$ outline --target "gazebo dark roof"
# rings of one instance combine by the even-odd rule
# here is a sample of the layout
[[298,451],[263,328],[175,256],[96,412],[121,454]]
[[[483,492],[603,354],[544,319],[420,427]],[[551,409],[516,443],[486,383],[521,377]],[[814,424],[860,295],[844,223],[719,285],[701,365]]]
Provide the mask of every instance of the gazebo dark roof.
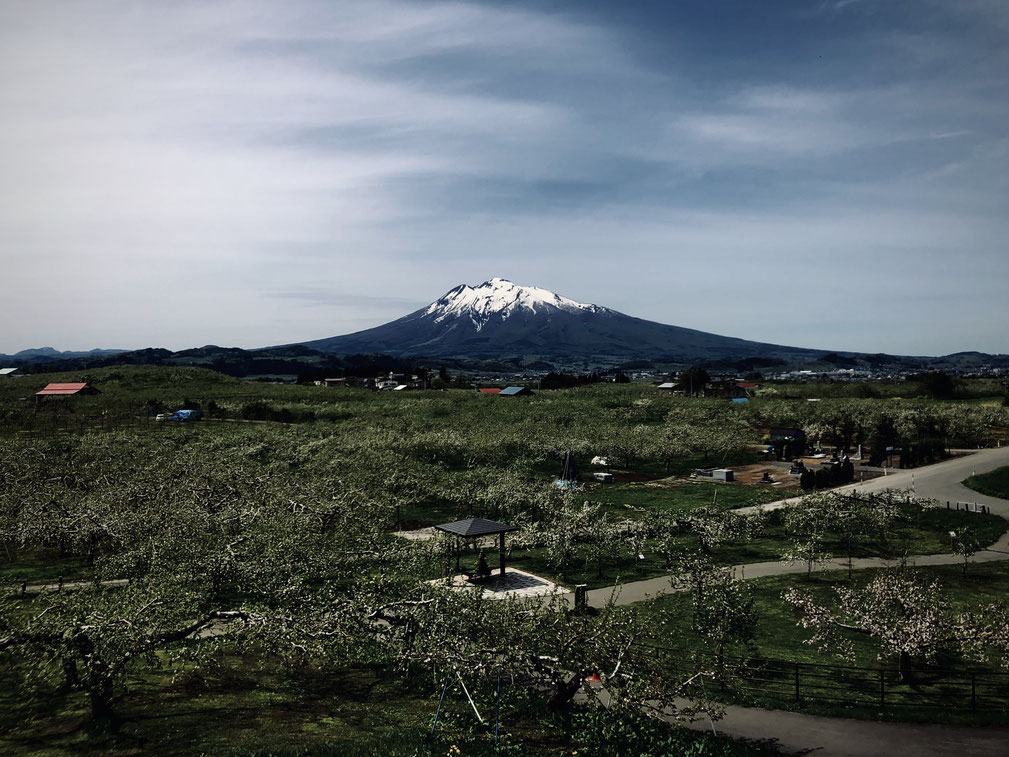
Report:
[[462,537],[476,537],[495,534],[502,534],[510,531],[519,530],[517,526],[510,525],[481,518],[469,518],[455,522],[437,525],[435,529]]

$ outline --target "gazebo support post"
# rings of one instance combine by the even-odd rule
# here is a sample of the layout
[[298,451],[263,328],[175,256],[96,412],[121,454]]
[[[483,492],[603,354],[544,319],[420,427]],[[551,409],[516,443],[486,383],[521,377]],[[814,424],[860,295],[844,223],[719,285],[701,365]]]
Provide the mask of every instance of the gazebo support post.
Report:
[[[471,517],[463,520],[444,524],[436,525],[434,529],[458,537],[455,544],[456,554],[456,570],[459,570],[461,548],[463,540],[477,540],[487,536],[499,535],[499,552],[500,562],[499,573],[503,576],[506,570],[505,539],[505,532],[519,530],[516,526],[495,522],[480,518]],[[479,542],[475,542],[475,546],[479,547]],[[451,566],[451,556],[449,563]]]

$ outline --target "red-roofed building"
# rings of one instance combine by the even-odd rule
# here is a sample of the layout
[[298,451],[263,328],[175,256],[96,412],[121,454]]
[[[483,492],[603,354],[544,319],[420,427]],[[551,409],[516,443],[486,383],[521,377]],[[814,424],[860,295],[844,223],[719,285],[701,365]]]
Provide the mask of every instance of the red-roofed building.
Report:
[[482,388],[477,391],[484,394],[493,395],[500,394],[501,390],[500,388]]
[[85,383],[50,383],[43,389],[35,394],[37,403],[50,398],[54,398],[77,395],[91,395],[98,394],[101,392]]

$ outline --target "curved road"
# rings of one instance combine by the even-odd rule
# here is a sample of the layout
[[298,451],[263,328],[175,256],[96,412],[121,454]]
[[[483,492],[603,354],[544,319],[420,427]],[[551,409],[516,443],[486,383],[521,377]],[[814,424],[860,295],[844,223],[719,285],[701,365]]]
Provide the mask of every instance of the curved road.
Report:
[[[982,473],[1009,464],[1009,447],[982,450],[919,469],[898,471],[889,475],[830,490],[838,492],[854,491],[870,493],[892,488],[901,489],[913,487],[916,496],[946,501],[984,504],[991,512],[1009,519],[1009,500],[983,495],[964,486],[960,482],[975,472]],[[615,604],[629,604],[674,592],[669,575],[655,578],[587,591],[587,599],[590,606],[603,608],[615,594]],[[733,566],[738,578],[745,579],[806,572],[805,565],[770,561]],[[1009,556],[1009,531],[997,541],[975,555],[972,560],[976,562],[1004,560]],[[955,564],[962,560],[962,556],[951,554],[912,556],[909,561],[918,566]],[[777,509],[799,503],[801,496],[733,511],[740,514]],[[882,567],[892,563],[879,558],[855,558],[852,563],[855,569]],[[818,570],[847,570],[847,559],[834,558],[822,564]],[[568,601],[573,605],[573,594],[567,594]]]
[[[811,752],[818,757],[1000,757],[1009,753],[1009,728],[893,723],[815,716],[785,711],[728,706],[723,717],[714,727],[723,734],[753,740],[774,738],[785,751]],[[889,488],[912,488],[917,497],[985,504],[994,513],[1009,518],[1009,500],[985,496],[964,487],[960,482],[975,472],[981,473],[1009,464],[1009,448],[997,448],[976,452],[913,471],[898,471],[889,475],[834,490],[874,492]],[[670,575],[587,592],[589,605],[604,606],[617,591],[616,604],[629,604],[673,592]],[[738,579],[806,572],[804,564],[788,565],[777,561],[734,566]],[[974,556],[973,561],[1005,560],[1009,554],[1009,536],[1007,532],[994,544]],[[963,559],[957,555],[931,555],[912,558],[916,565],[934,565],[956,563]],[[853,566],[858,569],[883,566],[885,561],[873,558],[854,559]],[[759,506],[763,509],[775,509],[796,503],[799,497]],[[847,560],[835,559],[822,566],[821,570],[847,568]],[[688,726],[700,730],[712,728],[712,724],[703,719]],[[55,590],[56,585],[27,587],[29,591]],[[203,630],[202,635],[218,635],[222,629],[212,627]],[[564,596],[573,606],[573,593]],[[751,511],[758,508],[744,508],[735,512]],[[63,589],[70,588],[75,584],[64,584]]]
[[[935,464],[911,470],[897,470],[886,475],[830,490],[838,492],[877,492],[887,489],[911,489],[917,497],[932,498],[944,502],[967,502],[987,505],[995,513],[1009,519],[1009,500],[985,495],[967,488],[961,482],[974,473],[984,473],[1009,464],[1009,447],[978,450],[956,450],[960,456]],[[732,512],[743,513],[781,508],[799,501],[800,496],[763,505],[739,509]]]
[[[785,752],[810,752],[818,757],[1001,757],[1009,753],[1009,728],[882,722],[817,716],[778,710],[727,706],[723,717],[713,725],[705,719],[689,725],[696,730],[714,729],[729,736],[754,740],[774,738]],[[903,471],[834,490],[876,492],[889,488],[913,488],[916,496],[933,498],[943,501],[985,504],[992,512],[1009,519],[1009,500],[984,495],[964,487],[960,482],[975,472],[982,473],[1009,464],[1009,448],[994,448],[969,454],[913,471]],[[628,604],[672,592],[671,577],[667,576],[588,592],[589,605],[601,607],[617,592],[616,604]],[[735,566],[737,578],[747,578],[805,572],[805,566],[766,562]],[[1009,536],[1007,532],[994,544],[974,556],[973,561],[1005,560],[1009,554]],[[963,559],[957,555],[931,555],[912,558],[915,565],[935,565],[956,563]],[[855,569],[883,566],[885,561],[870,558],[853,560]],[[799,497],[759,506],[764,509],[775,509],[797,502]],[[835,559],[820,568],[826,570],[847,568],[847,560]],[[573,605],[573,595],[567,596]]]

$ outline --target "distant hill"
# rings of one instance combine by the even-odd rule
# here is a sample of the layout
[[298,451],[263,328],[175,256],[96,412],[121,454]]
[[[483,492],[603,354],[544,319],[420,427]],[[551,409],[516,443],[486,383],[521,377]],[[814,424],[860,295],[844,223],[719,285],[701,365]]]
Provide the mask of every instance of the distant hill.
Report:
[[34,363],[41,363],[64,359],[96,357],[119,354],[128,350],[110,349],[95,349],[87,351],[59,351],[51,347],[42,347],[40,348],[26,349],[10,355],[0,353],[0,362],[19,365]]
[[418,364],[413,359],[383,355],[362,355],[344,356],[328,355],[300,345],[278,348],[254,350],[210,345],[175,352],[160,348],[153,348],[105,354],[101,351],[89,352],[77,357],[63,357],[66,353],[54,352],[59,358],[46,360],[41,356],[29,360],[6,360],[2,365],[20,365],[27,373],[53,373],[127,365],[162,366],[170,367],[191,366],[208,368],[229,376],[246,377],[318,379],[348,375],[369,376],[391,372],[412,372]]
[[516,285],[496,277],[478,286],[459,285],[426,307],[384,325],[346,335],[253,350],[212,345],[176,351],[158,348],[61,352],[49,346],[0,356],[0,367],[20,366],[36,373],[122,365],[203,366],[234,377],[299,377],[303,379],[413,371],[420,366],[440,366],[484,373],[541,373],[553,370],[608,370],[645,365],[660,367],[698,365],[723,372],[777,372],[789,367],[824,372],[851,369],[887,375],[939,369],[961,374],[1009,366],[1009,356],[964,351],[943,357],[914,357],[807,349],[746,340],[640,319],[598,305],[582,303],[541,288]]
[[544,289],[518,285],[496,277],[476,287],[461,284],[430,305],[384,325],[351,334],[303,342],[305,346],[330,354],[377,352],[393,355],[417,355],[477,359],[491,359],[519,355],[536,355],[545,359],[600,358],[620,361],[637,358],[676,363],[756,357],[802,363],[828,353],[823,350],[806,349],[744,340],[632,317],[606,307],[578,302]]

